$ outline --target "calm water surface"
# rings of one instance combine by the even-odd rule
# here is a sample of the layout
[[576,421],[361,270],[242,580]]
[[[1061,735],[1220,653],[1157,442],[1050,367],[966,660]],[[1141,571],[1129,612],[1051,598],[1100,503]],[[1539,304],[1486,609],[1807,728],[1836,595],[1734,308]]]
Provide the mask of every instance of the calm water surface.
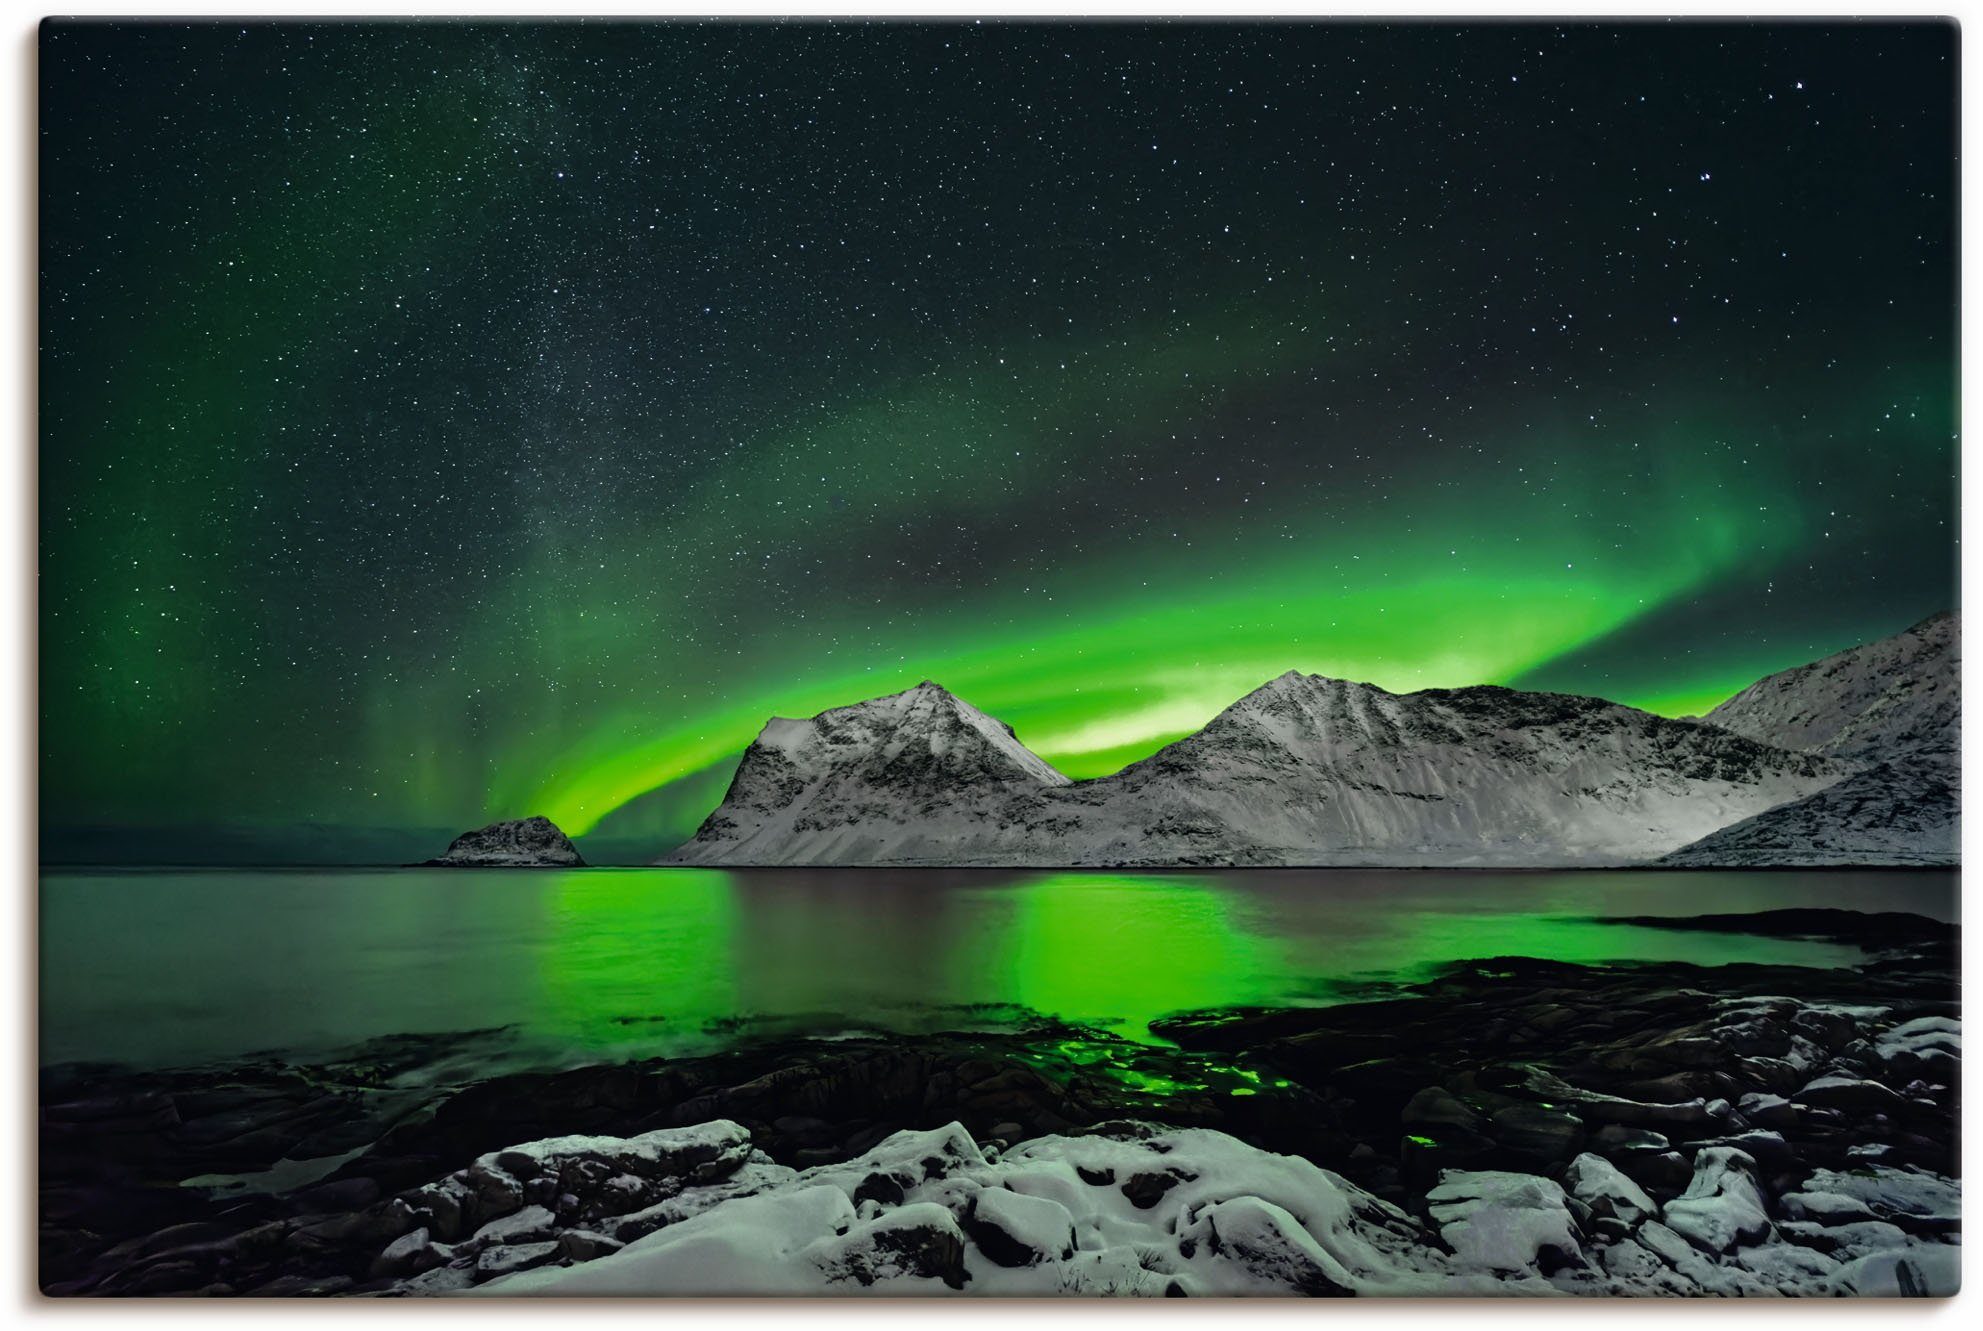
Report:
[[1147,1038],[1149,1020],[1176,1010],[1225,1004],[1327,1004],[1362,982],[1421,979],[1452,960],[1515,954],[1582,962],[1625,960],[1849,965],[1862,954],[1839,944],[1596,924],[1590,915],[1681,915],[1824,906],[1958,918],[1954,873],[1557,873],[1322,871],[1157,874],[596,869],[581,871],[377,870],[46,872],[41,883],[41,1060],[100,1059],[162,1066],[266,1050],[313,1052],[384,1034],[514,1026],[517,1042],[549,1056],[588,1057],[711,1050],[745,1030],[933,1029],[992,1023],[1019,1007]]

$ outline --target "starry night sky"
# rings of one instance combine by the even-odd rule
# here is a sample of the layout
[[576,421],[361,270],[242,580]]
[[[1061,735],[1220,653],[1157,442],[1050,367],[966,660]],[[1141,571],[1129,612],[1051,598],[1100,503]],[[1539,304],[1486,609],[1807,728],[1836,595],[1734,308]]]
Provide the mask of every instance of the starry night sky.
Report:
[[1955,601],[1954,26],[334,25],[49,25],[41,51],[42,816],[51,856],[252,842],[260,856],[432,852],[431,834],[541,811],[609,855],[661,854],[719,799],[733,759],[769,714],[804,714],[936,678],[1077,777],[1114,771],[1289,667],[1408,688],[1490,682],[1591,693],[1676,716],[1703,710],[1759,675],[1902,627]]

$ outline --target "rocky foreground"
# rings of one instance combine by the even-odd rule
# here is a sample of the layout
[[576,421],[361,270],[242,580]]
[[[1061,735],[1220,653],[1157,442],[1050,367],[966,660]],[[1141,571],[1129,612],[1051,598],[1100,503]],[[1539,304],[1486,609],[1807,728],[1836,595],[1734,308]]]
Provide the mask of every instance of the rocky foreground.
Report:
[[43,1075],[41,1282],[50,1294],[653,1294],[657,1293],[1942,1295],[1957,1283],[1956,1091],[1959,1057],[1952,929],[1913,917],[1796,912],[1748,918],[1751,929],[1856,937],[1879,955],[1850,971],[1754,966],[1581,967],[1516,958],[1466,964],[1430,983],[1327,1009],[1186,1013],[1161,1028],[1177,1048],[1149,1048],[1040,1019],[1017,1031],[776,1041],[704,1057],[483,1077],[469,1073],[500,1034],[378,1041],[337,1060],[146,1073],[72,1066]]

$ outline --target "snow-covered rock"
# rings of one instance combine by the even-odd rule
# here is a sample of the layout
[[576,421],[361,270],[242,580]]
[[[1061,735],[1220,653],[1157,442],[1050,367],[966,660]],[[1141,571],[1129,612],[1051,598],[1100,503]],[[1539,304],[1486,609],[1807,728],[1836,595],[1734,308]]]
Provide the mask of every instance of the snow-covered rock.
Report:
[[555,824],[541,815],[496,823],[459,835],[441,857],[425,862],[424,867],[586,867],[575,846]]
[[[625,1139],[563,1138],[489,1154],[476,1163],[486,1169],[558,1169],[582,1194],[553,1209],[529,1202],[483,1220],[471,1239],[442,1244],[425,1225],[391,1242],[375,1264],[401,1294],[656,1295],[774,1294],[1165,1295],[1798,1294],[1951,1292],[1954,1184],[1921,1171],[1818,1172],[1810,1188],[1859,1203],[1835,1222],[1792,1218],[1773,1228],[1749,1157],[1723,1146],[1698,1151],[1696,1184],[1666,1211],[1594,1155],[1572,1163],[1570,1191],[1545,1176],[1500,1171],[1447,1171],[1425,1199],[1430,1225],[1304,1159],[1265,1152],[1216,1131],[1121,1123],[1095,1135],[1037,1137],[1001,1155],[976,1143],[959,1125],[894,1134],[857,1159],[798,1171],[743,1147],[735,1124],[718,1123]],[[601,1162],[643,1169],[667,1196],[665,1218],[650,1208],[624,1247],[611,1236],[629,1216],[584,1217],[602,1191],[584,1168]],[[1868,1211],[1890,1214],[1902,1224],[1854,1218]]]
[[1087,865],[1160,864],[1521,865],[1618,864],[1659,856],[1720,827],[1828,786],[1847,770],[1822,757],[1786,753],[1713,727],[1669,720],[1599,700],[1490,687],[1393,694],[1374,686],[1289,672],[1240,699],[1198,732],[1109,778],[1071,784],[1022,747],[1008,729],[932,684],[802,721],[773,720],[750,748],[724,803],[668,863]]
[[1711,1147],[1696,1153],[1694,1179],[1680,1197],[1667,1204],[1662,1215],[1663,1224],[1708,1254],[1726,1254],[1738,1247],[1761,1242],[1772,1233],[1772,1225],[1754,1158],[1734,1147]]
[[1569,1195],[1585,1205],[1598,1222],[1612,1221],[1628,1231],[1659,1215],[1659,1208],[1639,1186],[1604,1158],[1585,1152],[1573,1159],[1565,1171],[1564,1185]]
[[1440,1227],[1441,1236],[1464,1264],[1501,1273],[1532,1273],[1546,1277],[1567,1267],[1583,1265],[1581,1236],[1568,1208],[1563,1187],[1544,1177],[1497,1171],[1448,1171],[1426,1198],[1431,1217]]

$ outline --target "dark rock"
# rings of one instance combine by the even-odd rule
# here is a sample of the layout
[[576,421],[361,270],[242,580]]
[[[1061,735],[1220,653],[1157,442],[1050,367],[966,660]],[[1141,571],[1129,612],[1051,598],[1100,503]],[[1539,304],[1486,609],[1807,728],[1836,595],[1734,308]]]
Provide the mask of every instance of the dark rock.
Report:
[[1503,1148],[1547,1165],[1557,1164],[1567,1160],[1581,1150],[1585,1136],[1583,1121],[1575,1115],[1532,1105],[1513,1105],[1495,1112],[1489,1119],[1487,1134]]
[[620,1240],[588,1230],[566,1230],[559,1235],[557,1241],[563,1257],[574,1262],[588,1261],[620,1250],[624,1245]]
[[899,1205],[904,1200],[905,1192],[903,1184],[889,1173],[873,1172],[865,1177],[850,1196],[856,1204],[871,1200],[885,1206]]
[[1423,1089],[1414,1094],[1401,1111],[1401,1119],[1408,1129],[1455,1127],[1471,1133],[1480,1133],[1483,1127],[1483,1117],[1463,1101],[1442,1087],[1432,1086]]
[[1622,1172],[1655,1199],[1663,1202],[1675,1198],[1685,1190],[1693,1177],[1693,1170],[1687,1159],[1675,1152],[1660,1153],[1632,1153],[1618,1157],[1614,1161]]
[[363,1177],[350,1177],[309,1187],[290,1194],[290,1200],[299,1212],[323,1212],[355,1210],[370,1206],[381,1198],[382,1190],[374,1179]]
[[964,1262],[965,1245],[962,1233],[948,1223],[905,1224],[876,1228],[869,1238],[872,1248],[855,1247],[845,1250],[839,1260],[840,1269],[863,1286],[873,1284],[880,1266],[914,1277],[937,1279],[953,1290],[961,1290],[970,1278]]
[[247,1296],[255,1298],[284,1297],[320,1297],[341,1293],[352,1288],[355,1282],[351,1276],[340,1274],[322,1275],[284,1275],[244,1290]]
[[1648,1129],[1636,1128],[1614,1123],[1601,1126],[1589,1138],[1590,1149],[1608,1157],[1612,1156],[1647,1153],[1660,1154],[1671,1150],[1671,1143],[1666,1136]]
[[1156,1204],[1167,1192],[1181,1181],[1178,1175],[1169,1171],[1159,1172],[1142,1172],[1134,1175],[1121,1185],[1121,1193],[1138,1209],[1148,1209]]

